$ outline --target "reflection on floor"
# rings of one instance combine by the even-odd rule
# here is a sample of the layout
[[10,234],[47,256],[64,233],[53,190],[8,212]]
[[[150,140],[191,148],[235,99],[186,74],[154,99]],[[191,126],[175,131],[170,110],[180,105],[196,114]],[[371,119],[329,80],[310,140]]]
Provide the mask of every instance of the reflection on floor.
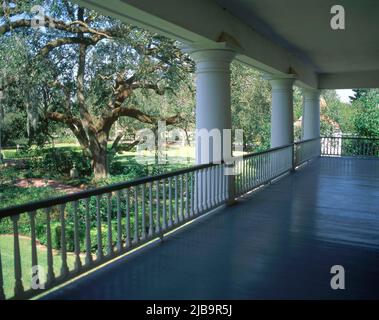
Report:
[[[241,201],[237,205],[223,209],[200,222],[167,238],[164,242],[117,261],[48,295],[46,299],[211,299],[318,298],[379,298],[379,160],[339,158],[321,158],[293,174]],[[342,265],[345,270],[346,290],[332,290],[330,286],[332,276],[330,272],[332,265]]]

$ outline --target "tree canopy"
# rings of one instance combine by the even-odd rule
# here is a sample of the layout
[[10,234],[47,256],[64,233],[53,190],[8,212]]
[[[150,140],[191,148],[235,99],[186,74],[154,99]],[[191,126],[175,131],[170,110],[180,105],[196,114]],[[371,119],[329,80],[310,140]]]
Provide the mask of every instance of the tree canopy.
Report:
[[[112,126],[120,117],[127,117],[152,126],[163,117],[157,109],[148,114],[140,108],[137,92],[141,95],[151,92],[157,95],[163,95],[168,92],[173,93],[190,74],[193,68],[193,62],[178,49],[175,41],[102,15],[64,0],[6,2],[1,11],[0,30],[0,46],[2,78],[2,89],[6,94],[4,105],[9,109],[25,109],[31,135],[43,127],[46,132],[50,126],[46,123],[58,123],[69,128],[92,161],[95,175],[102,177],[107,174],[107,144]],[[178,123],[180,119],[180,114],[165,114],[164,119],[168,125]]]

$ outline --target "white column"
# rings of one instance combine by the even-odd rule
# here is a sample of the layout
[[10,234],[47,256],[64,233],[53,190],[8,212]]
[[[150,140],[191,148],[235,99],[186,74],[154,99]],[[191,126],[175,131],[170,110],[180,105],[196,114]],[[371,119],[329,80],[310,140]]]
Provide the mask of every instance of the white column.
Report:
[[268,79],[272,88],[272,99],[271,122],[271,148],[287,145],[293,143],[293,88],[294,78],[277,78],[272,76]]
[[[198,47],[185,50],[191,55],[196,64],[196,140],[195,144],[196,150],[196,164],[219,163],[224,159],[223,152],[223,129],[231,129],[232,125],[231,116],[231,96],[230,73],[230,65],[235,55],[235,51],[230,48],[224,43],[220,43],[211,48]],[[215,198],[211,199],[210,194],[211,187],[215,177],[207,171],[196,175],[195,180],[195,189],[194,196],[196,205],[200,212],[207,210],[208,204],[214,202]],[[228,204],[234,203],[234,176],[229,176],[226,184]]]
[[220,48],[194,48],[187,51],[195,61],[196,65],[196,126],[197,132],[206,129],[214,139],[209,139],[209,146],[203,145],[205,139],[199,139],[198,134],[196,137],[196,160],[197,164],[202,164],[220,160],[222,154],[214,153],[213,148],[215,137],[220,139],[221,145],[220,145],[222,153],[223,129],[231,129],[231,99],[230,76],[230,65],[236,53],[231,49],[227,48],[224,44],[220,44]]
[[319,90],[311,89],[305,89],[304,87],[303,92],[304,101],[303,105],[302,128],[302,139],[305,140],[309,139],[318,138],[320,135],[320,94]]

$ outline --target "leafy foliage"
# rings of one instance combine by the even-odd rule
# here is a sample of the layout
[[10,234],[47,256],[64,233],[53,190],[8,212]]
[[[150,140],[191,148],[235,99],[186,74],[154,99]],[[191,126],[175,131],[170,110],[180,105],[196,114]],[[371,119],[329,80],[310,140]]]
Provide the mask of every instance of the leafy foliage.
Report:
[[[161,119],[166,119],[169,124],[177,123],[180,117],[169,110],[161,113],[158,107],[148,113],[143,110],[138,95],[163,95],[174,92],[187,78],[193,67],[192,61],[178,49],[175,41],[126,24],[63,0],[35,1],[15,1],[13,6],[5,6],[0,17],[1,56],[7,57],[0,64],[6,97],[4,102],[10,112],[21,110],[26,114],[27,122],[26,130],[29,137],[43,144],[57,126],[69,128],[91,160],[94,173],[99,176],[107,176],[107,144],[111,129],[116,121],[121,117],[128,117],[153,126]],[[35,5],[42,5],[46,12],[36,18],[32,10]]]
[[356,90],[356,94],[353,100],[353,104],[357,111],[355,114],[354,121],[355,128],[358,135],[366,137],[379,137],[379,89],[372,89],[370,90]]
[[232,95],[232,120],[234,129],[242,129],[244,133],[245,150],[263,150],[269,148],[270,124],[271,104],[270,99],[271,93],[269,83],[263,79],[259,72],[253,69],[234,61],[231,67],[232,75],[231,79]]

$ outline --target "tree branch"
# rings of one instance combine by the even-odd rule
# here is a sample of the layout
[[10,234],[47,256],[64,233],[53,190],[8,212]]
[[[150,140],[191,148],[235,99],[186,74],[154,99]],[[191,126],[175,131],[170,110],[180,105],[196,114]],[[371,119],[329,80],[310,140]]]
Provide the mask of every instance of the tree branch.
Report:
[[53,121],[63,123],[67,125],[76,137],[81,145],[86,148],[89,146],[89,143],[87,135],[80,120],[80,119],[77,118],[68,113],[67,114],[63,114],[58,112],[48,112],[45,114],[45,118]]
[[[84,85],[85,73],[86,58],[87,50],[87,44],[79,44],[79,58],[77,76],[77,98],[81,120],[82,118],[84,128],[95,133],[96,129],[94,127],[93,120],[85,105]],[[84,9],[79,6],[78,13],[78,19],[83,20],[84,16]],[[80,33],[78,37],[84,39],[83,33]]]
[[[131,29],[127,27],[123,29],[117,28],[107,30],[99,29],[95,29],[89,26],[83,21],[75,21],[66,23],[66,22],[59,20],[53,18],[48,16],[45,16],[39,20],[39,26],[42,27],[49,28],[76,34],[87,33],[100,36],[105,38],[111,38],[118,35],[122,32],[126,32]],[[32,26],[33,19],[20,19],[18,20],[10,21],[0,26],[0,36],[12,30],[22,28],[28,28]]]
[[173,125],[179,123],[182,119],[180,115],[177,115],[173,116],[163,119],[162,118],[146,114],[140,110],[134,108],[130,108],[120,107],[112,111],[112,120],[116,121],[119,117],[123,116],[127,116],[128,117],[133,118],[143,123],[150,124],[155,124],[159,121],[165,121],[167,125]]
[[116,146],[112,146],[111,150],[117,152],[126,151],[130,151],[132,148],[140,143],[140,140],[136,140],[132,142],[133,143],[119,145],[118,143]]
[[42,56],[46,56],[49,52],[58,47],[66,45],[77,44],[82,44],[88,46],[92,45],[96,45],[100,40],[105,39],[99,36],[95,36],[90,38],[72,37],[61,38],[51,41],[44,46],[39,52],[38,55]]
[[133,83],[130,87],[130,89],[134,90],[137,89],[149,89],[155,91],[156,94],[160,95],[164,95],[166,91],[171,90],[173,90],[169,87],[161,88],[156,84],[146,83],[141,83],[135,82],[137,83]]

